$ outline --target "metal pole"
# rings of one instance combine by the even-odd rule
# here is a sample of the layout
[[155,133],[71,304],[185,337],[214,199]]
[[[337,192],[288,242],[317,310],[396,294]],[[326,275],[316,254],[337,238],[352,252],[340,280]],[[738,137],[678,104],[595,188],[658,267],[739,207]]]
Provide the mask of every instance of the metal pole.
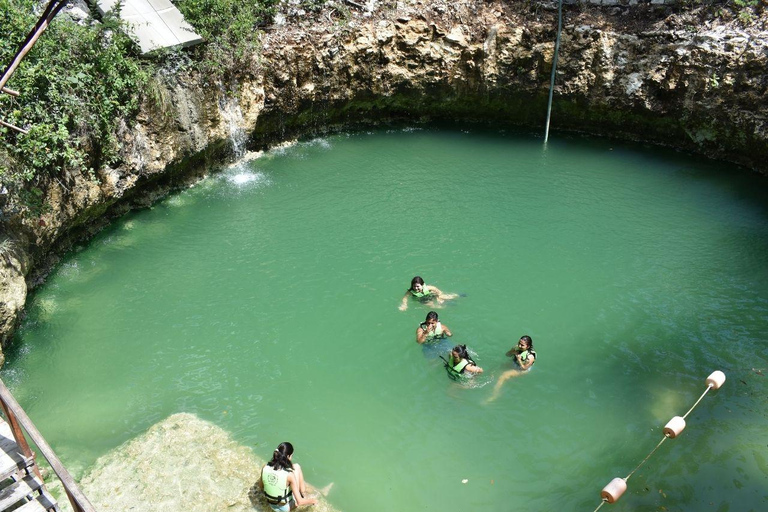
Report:
[[558,13],[558,26],[552,68],[549,94],[547,112],[546,120],[545,137],[544,142],[547,143],[548,139],[552,103],[553,99],[554,85],[556,73],[556,67],[558,58],[560,39],[562,27],[562,0],[559,0]]
[[32,30],[8,67],[0,78],[0,90],[4,89],[6,84],[23,58],[32,47],[40,36],[46,29],[58,12],[67,5],[67,0],[51,0],[35,26]]

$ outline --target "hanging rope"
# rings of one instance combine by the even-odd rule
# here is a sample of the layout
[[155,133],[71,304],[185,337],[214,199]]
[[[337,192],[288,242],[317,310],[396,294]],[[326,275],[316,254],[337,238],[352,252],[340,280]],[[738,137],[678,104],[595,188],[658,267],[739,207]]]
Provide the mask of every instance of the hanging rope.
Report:
[[558,58],[559,48],[562,26],[562,0],[559,0],[558,11],[558,26],[552,68],[549,94],[546,120],[545,137],[544,142],[547,143],[548,139],[552,103],[553,99],[554,85],[556,73],[556,67]]

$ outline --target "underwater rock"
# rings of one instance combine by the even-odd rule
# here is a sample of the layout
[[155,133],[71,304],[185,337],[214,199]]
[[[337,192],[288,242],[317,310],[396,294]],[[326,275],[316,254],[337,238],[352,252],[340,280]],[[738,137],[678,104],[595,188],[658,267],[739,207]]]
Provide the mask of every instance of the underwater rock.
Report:
[[[249,512],[258,511],[271,512],[260,491],[253,488],[264,462],[254,455],[250,448],[235,443],[224,430],[191,414],[175,414],[156,424],[143,434],[99,458],[81,481],[81,488],[96,509],[101,511],[132,512],[180,511],[189,512]],[[320,497],[320,503],[310,509],[314,511],[331,512],[336,510]],[[67,499],[59,501],[68,509]],[[311,488],[310,495],[317,492]]]

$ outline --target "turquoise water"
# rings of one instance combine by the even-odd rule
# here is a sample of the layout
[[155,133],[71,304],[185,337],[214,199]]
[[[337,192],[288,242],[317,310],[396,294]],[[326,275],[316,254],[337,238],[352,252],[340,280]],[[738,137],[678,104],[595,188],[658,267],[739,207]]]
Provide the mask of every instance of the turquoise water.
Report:
[[[329,501],[345,511],[436,510],[593,511],[602,487],[616,476],[626,476],[661,439],[661,429],[672,416],[684,414],[705,389],[704,379],[717,368],[729,376],[724,388],[709,393],[689,417],[687,430],[667,443],[630,479],[628,493],[605,511],[759,511],[768,507],[768,384],[768,183],[746,172],[660,150],[585,139],[554,139],[545,150],[538,138],[495,132],[432,129],[338,135],[277,149],[215,175],[149,209],[126,216],[65,259],[31,299],[27,318],[1,375],[65,463],[79,476],[96,458],[174,412],[190,412],[219,425],[264,458],[283,440],[293,441],[308,480],[319,487],[335,481]],[[399,312],[399,299],[416,273],[444,291],[465,294],[439,310],[441,321],[455,333],[451,342],[467,344],[486,372],[467,387],[450,382],[434,352],[415,344],[415,329],[430,309],[418,302]],[[504,354],[522,334],[532,335],[539,358],[531,373],[508,382],[495,402],[485,403],[499,374],[512,366]]]

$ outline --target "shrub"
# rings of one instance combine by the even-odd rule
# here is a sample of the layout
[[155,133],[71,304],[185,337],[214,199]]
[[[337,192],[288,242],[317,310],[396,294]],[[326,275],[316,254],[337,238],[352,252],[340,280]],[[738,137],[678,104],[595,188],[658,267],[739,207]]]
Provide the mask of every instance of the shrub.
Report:
[[[91,20],[79,25],[60,13],[18,67],[7,86],[21,92],[19,99],[0,94],[0,118],[30,130],[26,135],[0,127],[0,181],[12,192],[40,183],[50,176],[65,174],[70,170],[84,172],[114,162],[118,155],[117,120],[136,114],[139,104],[140,94],[149,76],[148,63],[139,61],[135,46],[119,28],[119,22],[115,15],[106,15],[102,23]],[[0,62],[7,65],[37,19],[34,0],[0,0],[0,22],[7,30],[0,42]]]

